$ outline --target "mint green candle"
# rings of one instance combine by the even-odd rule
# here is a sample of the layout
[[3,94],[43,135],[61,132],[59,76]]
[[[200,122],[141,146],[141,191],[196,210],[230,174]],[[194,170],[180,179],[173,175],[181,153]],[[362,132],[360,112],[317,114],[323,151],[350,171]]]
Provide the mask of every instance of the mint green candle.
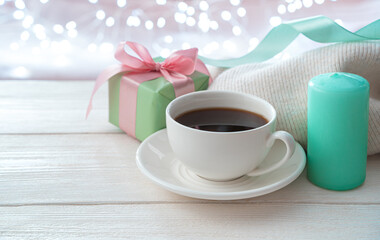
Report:
[[307,165],[308,179],[314,184],[323,188],[334,190],[348,190],[360,186],[365,180],[366,172],[368,129],[369,97],[369,83],[362,77],[354,74],[338,72],[319,75],[311,79],[308,86],[308,144],[307,148],[308,166]]

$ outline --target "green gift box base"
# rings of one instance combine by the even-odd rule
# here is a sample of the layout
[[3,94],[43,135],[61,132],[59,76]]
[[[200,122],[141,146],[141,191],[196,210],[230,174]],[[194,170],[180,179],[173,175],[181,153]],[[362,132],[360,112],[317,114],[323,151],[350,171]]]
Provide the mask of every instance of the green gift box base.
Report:
[[[172,84],[162,77],[158,78],[141,83],[138,88],[137,98],[135,136],[138,140],[142,141],[155,132],[166,127],[165,112],[167,106],[175,97],[174,89]],[[121,79],[124,73],[121,73],[114,76],[108,81],[109,87],[109,122],[119,127],[119,105],[120,85]],[[209,76],[199,72],[195,72],[190,76],[194,82],[195,91],[205,90],[208,88]]]

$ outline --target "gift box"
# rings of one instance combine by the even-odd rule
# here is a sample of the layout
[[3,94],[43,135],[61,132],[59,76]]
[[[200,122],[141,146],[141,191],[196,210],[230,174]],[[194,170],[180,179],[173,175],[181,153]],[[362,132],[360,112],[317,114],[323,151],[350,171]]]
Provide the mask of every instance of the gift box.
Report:
[[[127,42],[119,44],[114,57],[121,62],[121,64],[107,68],[97,78],[88,109],[87,116],[92,108],[91,104],[93,96],[99,87],[103,84],[108,81],[109,89],[109,121],[120,128],[129,135],[136,138],[141,141],[153,133],[166,127],[165,112],[167,106],[173,99],[184,94],[194,91],[206,90],[212,80],[208,71],[204,64],[197,57],[197,49],[191,49],[178,51],[174,53],[166,59],[158,58],[154,60],[143,46],[132,42]],[[140,58],[135,57],[127,53],[124,48],[129,46]]]
[[[160,77],[140,84],[138,88],[136,110],[135,133],[135,137],[141,141],[153,133],[166,127],[165,116],[165,111],[167,106],[172,100],[176,98],[173,85],[163,77]],[[108,82],[109,90],[109,122],[119,127],[119,100],[120,86],[122,78],[122,74],[118,74],[110,79]],[[193,81],[195,91],[206,90],[209,84],[209,76],[200,72],[196,72],[189,76]]]

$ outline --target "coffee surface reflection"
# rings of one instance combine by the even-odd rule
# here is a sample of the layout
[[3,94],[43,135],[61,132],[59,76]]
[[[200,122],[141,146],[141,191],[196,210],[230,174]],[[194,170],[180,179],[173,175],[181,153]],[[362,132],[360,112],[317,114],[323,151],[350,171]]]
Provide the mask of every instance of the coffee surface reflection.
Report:
[[257,128],[263,126],[269,122],[263,116],[249,111],[231,108],[207,108],[205,109],[199,109],[186,112],[182,114],[175,118],[176,121],[184,125],[192,128],[206,131],[221,132],[233,132],[249,130]]

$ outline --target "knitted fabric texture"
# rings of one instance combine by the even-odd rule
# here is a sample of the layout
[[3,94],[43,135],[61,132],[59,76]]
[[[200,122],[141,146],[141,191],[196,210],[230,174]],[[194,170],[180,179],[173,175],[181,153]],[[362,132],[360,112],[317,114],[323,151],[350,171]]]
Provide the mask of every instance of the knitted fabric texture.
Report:
[[256,63],[243,65],[226,70],[217,77],[209,89],[212,90],[228,90],[252,94],[260,97],[271,103],[275,108],[278,114],[277,129],[290,132],[299,143],[306,149],[307,143],[307,95],[308,81],[313,77],[323,73],[336,72],[347,72],[359,75],[367,79],[370,85],[369,123],[368,146],[368,155],[380,153],[380,42],[369,41],[367,42],[360,42],[336,44],[316,49],[305,53],[299,56],[280,61],[269,61],[262,63]]

